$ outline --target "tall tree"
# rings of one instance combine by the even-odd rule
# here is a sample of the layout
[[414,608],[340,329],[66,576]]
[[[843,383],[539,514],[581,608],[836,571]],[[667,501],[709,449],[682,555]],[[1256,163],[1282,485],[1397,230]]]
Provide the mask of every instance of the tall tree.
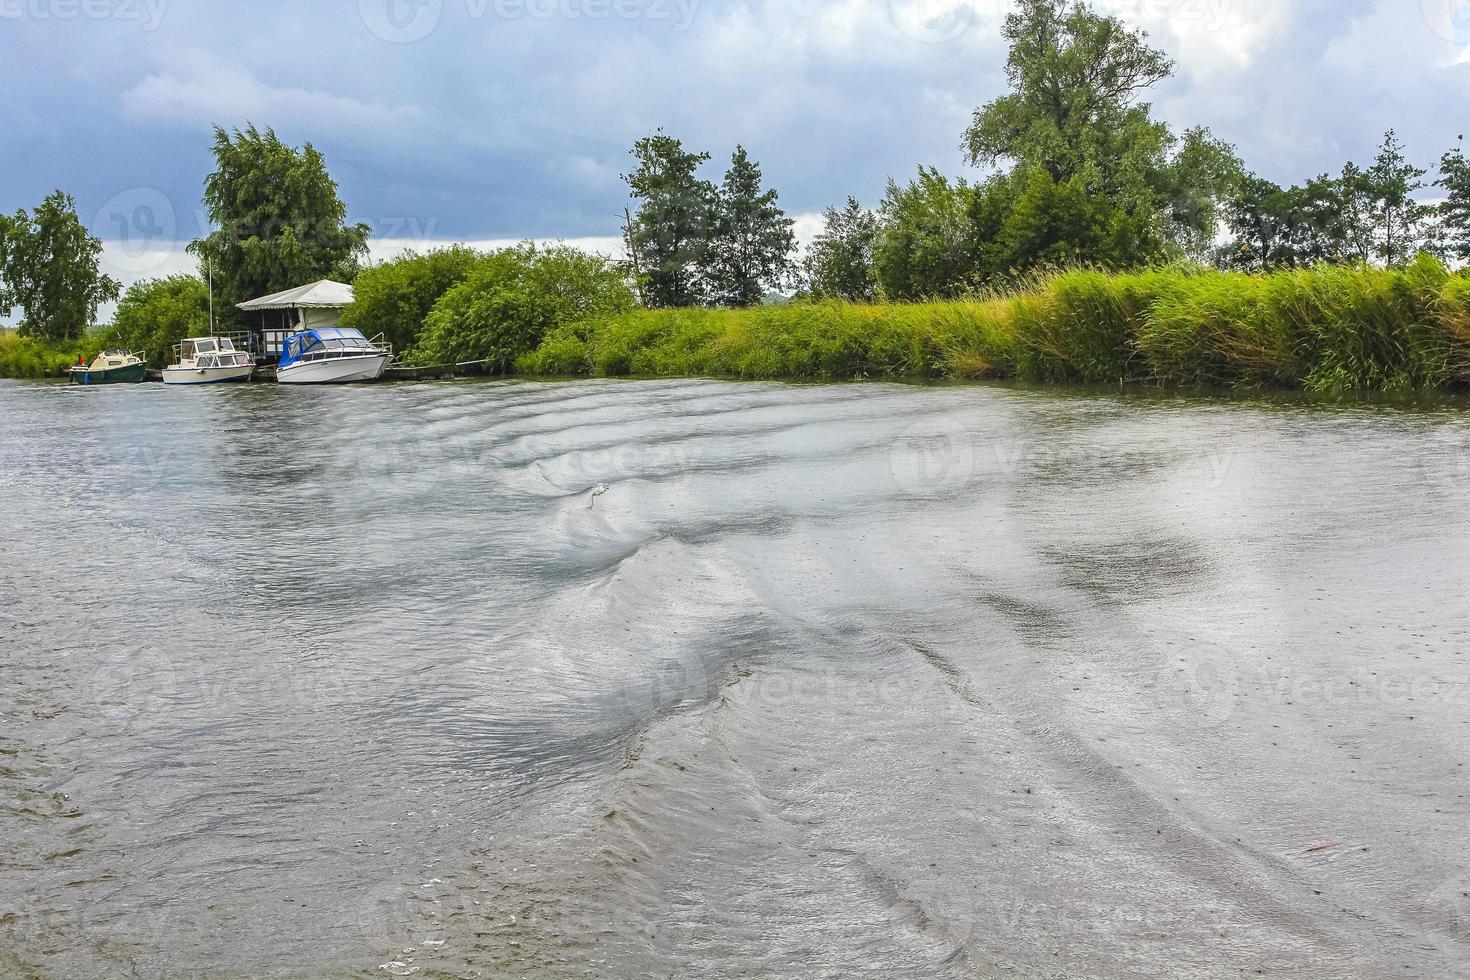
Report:
[[1466,158],[1463,147],[1464,137],[1460,136],[1456,147],[1442,157],[1439,177],[1434,185],[1445,190],[1446,200],[1440,205],[1438,215],[1447,251],[1455,258],[1463,262],[1470,261],[1470,161]]
[[1100,16],[1079,0],[1021,0],[1017,11],[1008,16],[1001,32],[1011,47],[1006,70],[1012,92],[979,109],[965,138],[970,158],[976,165],[992,165],[1004,160],[1043,166],[1057,182],[1066,182],[1092,163],[1118,160],[1121,141],[1134,142],[1150,136],[1160,143],[1162,126],[1149,120],[1148,106],[1136,103],[1141,93],[1173,74],[1173,61],[1147,44],[1147,34],[1128,30],[1117,18]]
[[702,270],[707,260],[717,194],[713,184],[698,177],[699,166],[709,159],[709,154],[685,151],[681,141],[660,131],[637,141],[631,152],[638,164],[637,169],[623,176],[632,197],[640,202],[624,232],[645,305],[652,307],[684,307],[698,305],[706,296],[706,284]]
[[842,211],[830,206],[824,211],[824,229],[813,243],[803,263],[809,290],[817,298],[839,298],[854,302],[871,302],[876,298],[877,280],[874,255],[879,231],[878,216],[863,207],[855,198],[850,197]]
[[1108,199],[1131,228],[1153,230],[1135,237],[1139,252],[1126,258],[1133,263],[1153,260],[1165,249],[1179,254],[1206,255],[1213,244],[1220,202],[1233,190],[1242,170],[1234,149],[1198,128],[1177,136],[1164,124],[1153,120],[1143,94],[1173,73],[1173,61],[1149,45],[1147,33],[1128,29],[1118,18],[1098,14],[1083,0],[1020,0],[1018,10],[1007,18],[1002,32],[1011,45],[1007,69],[1011,92],[978,110],[964,140],[970,162],[979,166],[1013,165],[1016,171],[1043,171],[1057,188],[1065,186]]
[[1374,164],[1366,173],[1372,197],[1375,255],[1391,267],[1401,265],[1415,257],[1424,243],[1424,223],[1429,210],[1412,196],[1423,188],[1426,171],[1415,166],[1407,160],[1404,146],[1392,129],[1386,135]]
[[792,221],[777,204],[777,190],[764,188],[760,166],[751,160],[743,147],[737,145],[731,164],[718,191],[707,263],[707,274],[713,302],[723,306],[744,307],[760,304],[768,288],[783,288],[793,280],[796,270],[793,255],[796,244]]
[[0,256],[4,256],[0,274],[0,310],[8,314],[16,305],[23,311],[20,334],[54,343],[80,338],[92,325],[98,305],[118,298],[120,284],[100,272],[99,261],[103,246],[101,240],[89,234],[77,216],[73,198],[57,189],[28,215],[23,209],[0,224]]
[[211,267],[219,308],[230,318],[236,318],[235,303],[327,277],[351,275],[366,253],[370,227],[364,224],[347,225],[347,209],[320,153],[309,143],[298,149],[283,143],[270,128],[262,132],[252,125],[233,134],[218,126],[215,130],[216,171],[206,179],[204,201],[209,220],[219,229],[190,245],[188,249]]

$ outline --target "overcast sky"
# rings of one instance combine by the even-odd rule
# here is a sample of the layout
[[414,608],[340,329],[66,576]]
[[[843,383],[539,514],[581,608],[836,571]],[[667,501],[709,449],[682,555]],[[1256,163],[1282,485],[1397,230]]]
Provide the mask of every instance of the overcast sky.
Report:
[[[375,226],[380,255],[407,243],[561,238],[601,246],[616,233],[627,193],[619,180],[632,141],[658,127],[711,154],[714,180],[737,142],[746,146],[808,233],[820,209],[851,195],[875,205],[889,175],[903,177],[921,163],[964,174],[959,143],[971,111],[1004,91],[1003,0],[101,0],[0,0],[0,209],[30,207],[57,186],[75,195],[80,214],[107,243],[108,268],[125,281],[193,266],[174,246],[200,234],[200,197],[214,124],[272,126],[290,143],[310,141],[323,151],[353,218]],[[1451,0],[1108,0],[1097,5],[1143,27],[1179,62],[1179,75],[1155,94],[1156,113],[1179,127],[1202,123],[1238,147],[1251,169],[1285,183],[1371,156],[1385,129],[1396,127],[1421,165],[1432,164],[1470,124],[1470,4]]]

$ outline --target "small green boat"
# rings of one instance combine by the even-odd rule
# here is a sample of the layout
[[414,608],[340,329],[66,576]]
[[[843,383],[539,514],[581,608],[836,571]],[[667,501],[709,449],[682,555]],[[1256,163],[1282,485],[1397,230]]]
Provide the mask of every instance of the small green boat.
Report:
[[137,383],[145,381],[147,370],[146,354],[119,350],[101,352],[90,365],[80,364],[69,368],[70,383],[82,385],[95,385]]

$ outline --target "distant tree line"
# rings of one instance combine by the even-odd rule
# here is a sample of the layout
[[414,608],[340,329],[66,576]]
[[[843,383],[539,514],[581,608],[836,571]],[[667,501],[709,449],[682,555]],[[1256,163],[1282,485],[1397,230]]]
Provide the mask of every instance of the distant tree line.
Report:
[[1330,263],[1378,263],[1397,268],[1425,252],[1447,260],[1470,261],[1470,167],[1460,146],[1443,156],[1436,185],[1447,197],[1439,206],[1422,203],[1414,196],[1426,188],[1426,171],[1408,161],[1404,147],[1394,131],[1388,132],[1374,162],[1367,169],[1349,162],[1337,177],[1325,173],[1301,185],[1286,188],[1255,175],[1244,176],[1225,213],[1233,238],[1218,254],[1220,265],[1252,271],[1268,271]]
[[[1178,133],[1154,118],[1145,94],[1175,72],[1173,60],[1149,45],[1147,35],[1097,13],[1083,0],[1022,0],[1002,29],[1010,47],[1007,94],[977,110],[963,142],[968,162],[989,172],[978,184],[948,177],[927,166],[906,182],[891,181],[875,212],[853,200],[826,210],[823,230],[801,261],[799,287],[809,295],[858,301],[945,298],[1013,284],[1035,269],[1084,264],[1119,270],[1186,259],[1255,272],[1335,262],[1404,266],[1422,252],[1470,262],[1470,165],[1460,147],[1444,156],[1436,185],[1448,199],[1435,207],[1419,201],[1426,172],[1410,163],[1396,134],[1390,131],[1371,166],[1346,165],[1337,177],[1326,175],[1289,189],[1248,173],[1233,148],[1201,127]],[[677,140],[661,134],[634,147],[642,166],[628,181],[640,205],[630,226],[629,243],[648,306],[748,305],[762,298],[753,287],[730,293],[700,286],[716,281],[708,262],[716,191],[696,175],[704,156],[687,154]],[[745,238],[746,269],[789,271],[793,243],[781,234],[759,234]],[[762,198],[762,228],[779,228],[782,218],[772,190]],[[777,288],[781,277],[748,276],[746,284]]]

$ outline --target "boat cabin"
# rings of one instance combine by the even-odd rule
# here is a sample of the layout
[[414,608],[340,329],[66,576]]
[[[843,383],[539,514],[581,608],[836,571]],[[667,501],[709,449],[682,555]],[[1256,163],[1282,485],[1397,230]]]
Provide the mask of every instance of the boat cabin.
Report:
[[176,364],[202,369],[207,368],[244,366],[254,362],[248,353],[237,350],[234,339],[224,336],[184,339],[175,349],[177,356]]
[[[87,370],[98,372],[126,366],[131,363],[137,363],[143,356],[126,350],[107,350],[100,352],[90,365]],[[80,365],[86,366],[84,359]]]

